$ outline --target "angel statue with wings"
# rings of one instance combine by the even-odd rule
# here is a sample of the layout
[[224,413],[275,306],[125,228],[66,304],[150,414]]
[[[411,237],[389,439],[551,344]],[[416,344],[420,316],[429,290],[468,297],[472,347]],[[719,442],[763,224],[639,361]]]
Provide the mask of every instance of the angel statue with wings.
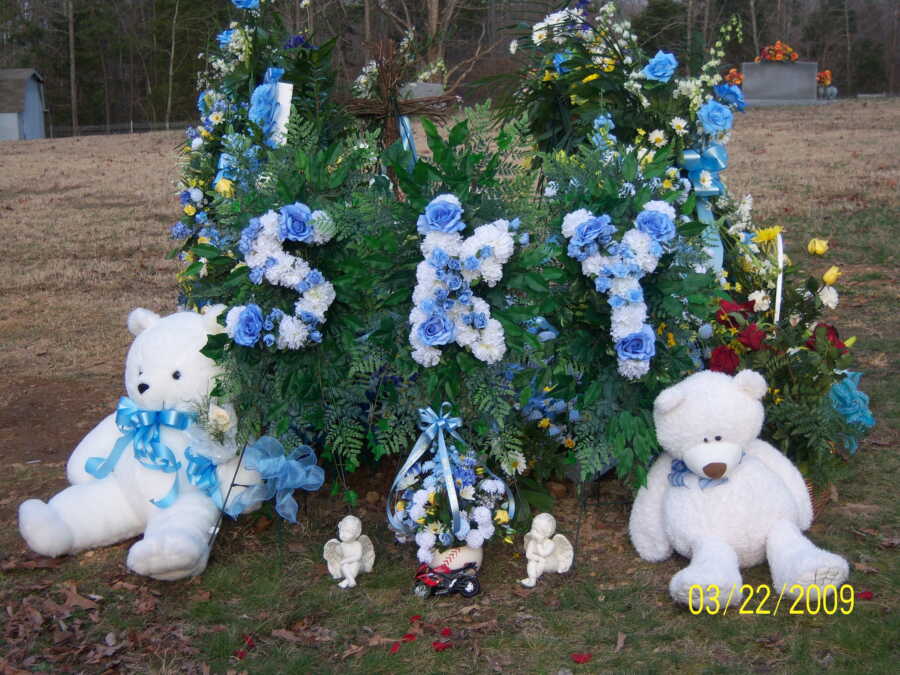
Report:
[[568,539],[562,534],[554,534],[556,530],[556,520],[551,514],[543,513],[534,517],[530,531],[524,537],[528,577],[519,581],[522,585],[530,588],[535,586],[538,579],[544,572],[552,572],[565,573],[571,568],[574,557],[574,549]]
[[358,574],[372,572],[375,558],[375,552],[371,539],[366,535],[362,534],[362,524],[359,518],[349,515],[341,520],[338,525],[338,533],[339,539],[331,539],[324,546],[324,557],[327,563],[328,570],[334,579],[344,579],[339,583],[339,588],[351,588],[356,586],[356,578]]

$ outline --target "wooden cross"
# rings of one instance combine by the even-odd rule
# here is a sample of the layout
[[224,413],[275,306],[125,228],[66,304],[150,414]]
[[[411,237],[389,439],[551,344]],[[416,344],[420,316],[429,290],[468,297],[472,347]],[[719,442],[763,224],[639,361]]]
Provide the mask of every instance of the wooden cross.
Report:
[[380,122],[382,127],[381,141],[382,147],[387,148],[400,138],[399,125],[401,117],[419,115],[430,117],[441,123],[445,122],[449,114],[451,105],[458,103],[458,96],[448,94],[404,100],[400,100],[400,90],[406,79],[408,68],[396,49],[395,43],[391,40],[383,40],[374,46],[375,61],[378,70],[374,98],[352,98],[346,104],[347,110],[356,117]]

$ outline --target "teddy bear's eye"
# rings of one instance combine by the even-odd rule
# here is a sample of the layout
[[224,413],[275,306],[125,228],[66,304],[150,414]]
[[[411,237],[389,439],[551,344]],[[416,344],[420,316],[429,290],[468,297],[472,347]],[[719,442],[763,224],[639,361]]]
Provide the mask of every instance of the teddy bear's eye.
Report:
[[722,440],[722,436],[718,435],[714,437],[716,441],[720,441]]
[[703,441],[704,443],[708,443],[709,442],[708,438],[704,438]]
[[180,379],[181,375],[180,371],[178,370],[177,370],[172,373],[172,375],[173,379],[178,380]]
[[142,377],[143,371],[140,367],[139,370],[138,375]]

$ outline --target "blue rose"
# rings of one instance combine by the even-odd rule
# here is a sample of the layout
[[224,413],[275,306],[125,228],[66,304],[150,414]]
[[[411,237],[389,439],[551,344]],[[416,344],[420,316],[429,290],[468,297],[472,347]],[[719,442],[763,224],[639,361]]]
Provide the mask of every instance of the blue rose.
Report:
[[424,344],[428,346],[435,346],[449,344],[455,339],[455,331],[453,322],[449,317],[442,313],[433,313],[430,317],[419,326],[418,333],[419,337]]
[[671,218],[666,214],[658,211],[650,210],[644,210],[637,216],[636,223],[637,229],[647,234],[655,240],[659,242],[665,242],[670,240],[675,236],[676,232],[675,224]]
[[727,131],[732,127],[733,119],[733,113],[729,108],[713,100],[709,100],[703,105],[698,112],[698,116],[705,132],[708,134],[714,134]]
[[605,214],[588,219],[576,227],[575,233],[571,241],[577,245],[582,246],[595,242],[599,245],[605,245],[611,240],[612,236],[616,231],[616,227],[611,223],[611,219],[608,215]]
[[448,233],[458,232],[466,227],[461,221],[462,209],[457,200],[451,195],[442,195],[431,201],[425,208],[425,212],[419,219],[417,223],[418,230],[422,235],[432,231]]
[[731,84],[720,84],[713,87],[714,95],[727,105],[731,105],[741,112],[745,111],[745,99],[741,87]]
[[240,314],[234,332],[234,341],[241,346],[252,347],[258,342],[263,327],[264,321],[262,312],[259,306],[255,304],[251,304],[246,306]]
[[677,60],[674,55],[660,50],[644,68],[642,72],[645,78],[661,82],[668,82],[671,78],[678,64]]
[[552,60],[553,65],[556,72],[560,74],[564,74],[570,71],[570,69],[562,65],[571,58],[571,54],[567,53],[557,53],[553,55]]
[[232,0],[233,5],[238,8],[248,10],[253,9],[257,9],[259,6],[259,0]]
[[845,371],[846,375],[843,380],[834,383],[829,392],[829,398],[834,408],[849,424],[869,428],[875,426],[875,420],[869,408],[869,396],[857,389],[862,373],[852,371]]
[[227,48],[231,41],[234,31],[233,29],[228,29],[217,35],[216,39],[221,49]]
[[432,266],[437,269],[442,269],[448,266],[450,259],[448,254],[442,248],[436,248],[433,250],[429,261]]
[[653,331],[649,326],[645,324],[640,331],[627,335],[616,343],[616,350],[618,358],[624,360],[634,360],[649,361],[655,354],[655,336]]
[[311,215],[311,211],[308,206],[299,202],[293,204],[284,206],[279,211],[279,230],[282,240],[287,240],[308,243],[312,241],[314,234],[314,229],[309,220]]

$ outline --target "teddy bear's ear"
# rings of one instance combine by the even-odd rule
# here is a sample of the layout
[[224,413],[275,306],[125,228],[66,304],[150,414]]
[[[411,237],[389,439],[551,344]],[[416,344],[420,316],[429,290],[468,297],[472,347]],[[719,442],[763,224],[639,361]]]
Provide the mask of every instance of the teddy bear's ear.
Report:
[[679,405],[684,399],[685,393],[680,385],[675,385],[662,391],[657,397],[654,402],[654,412],[660,414],[668,413]]
[[161,319],[159,315],[147,309],[141,308],[135,308],[129,315],[127,322],[128,329],[134,336],[138,336],[148,328]]
[[734,376],[734,380],[738,387],[755,399],[759,400],[764,397],[768,389],[767,384],[763,376],[752,370],[747,369],[739,372]]
[[226,308],[225,304],[205,305],[201,310],[201,314],[203,318],[204,325],[208,334],[218,334],[224,332],[225,328],[218,323],[218,318]]

